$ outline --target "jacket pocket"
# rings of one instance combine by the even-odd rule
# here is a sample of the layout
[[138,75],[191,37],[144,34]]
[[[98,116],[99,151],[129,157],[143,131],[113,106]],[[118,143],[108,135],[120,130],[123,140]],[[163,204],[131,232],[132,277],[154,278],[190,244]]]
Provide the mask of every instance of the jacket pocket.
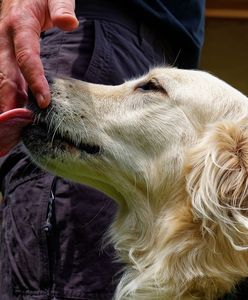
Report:
[[[44,230],[44,225],[46,221],[48,205],[52,184],[55,177],[39,169],[31,163],[26,156],[23,159],[16,163],[15,167],[8,172],[4,179],[4,200],[2,204],[2,241],[0,250],[0,278],[5,277],[0,287],[4,289],[10,286],[13,291],[34,291],[46,289],[50,287],[51,281],[49,269],[49,263],[47,243],[47,236]],[[26,172],[28,168],[30,172]]]

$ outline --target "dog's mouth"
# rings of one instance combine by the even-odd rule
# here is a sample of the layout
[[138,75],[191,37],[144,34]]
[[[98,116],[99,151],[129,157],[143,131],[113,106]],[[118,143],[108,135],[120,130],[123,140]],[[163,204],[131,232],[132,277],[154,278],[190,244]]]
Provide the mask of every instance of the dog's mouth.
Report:
[[34,123],[26,128],[24,131],[23,138],[25,144],[30,144],[30,140],[34,145],[34,139],[30,137],[32,136],[35,138],[40,139],[42,144],[46,144],[49,145],[49,148],[53,148],[59,150],[63,152],[70,152],[76,150],[92,155],[96,155],[100,153],[101,147],[98,145],[81,142],[76,141],[67,134],[63,134],[57,130],[52,130],[46,122],[39,121]]

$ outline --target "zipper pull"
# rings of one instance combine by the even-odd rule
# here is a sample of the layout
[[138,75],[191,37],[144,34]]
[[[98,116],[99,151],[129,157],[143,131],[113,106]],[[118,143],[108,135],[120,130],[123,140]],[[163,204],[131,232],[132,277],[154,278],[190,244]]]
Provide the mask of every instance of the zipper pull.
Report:
[[57,178],[54,178],[51,189],[50,194],[50,196],[48,206],[47,217],[45,223],[42,227],[42,228],[47,234],[51,233],[52,229],[53,229],[52,222],[53,210],[54,206],[55,196],[53,191],[56,179]]

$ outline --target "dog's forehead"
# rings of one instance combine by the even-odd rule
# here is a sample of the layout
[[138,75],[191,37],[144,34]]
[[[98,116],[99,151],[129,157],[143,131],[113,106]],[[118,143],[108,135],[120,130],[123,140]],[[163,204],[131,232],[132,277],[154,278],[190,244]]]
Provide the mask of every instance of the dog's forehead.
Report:
[[145,76],[148,80],[154,78],[161,78],[171,76],[174,74],[175,74],[175,69],[171,68],[167,68],[157,67],[158,68],[151,69],[147,75]]
[[161,84],[165,83],[169,81],[171,83],[187,84],[191,84],[203,82],[208,82],[209,85],[217,83],[214,81],[218,79],[205,72],[193,70],[189,70],[179,69],[171,67],[158,67],[148,71],[150,72],[141,79],[143,79],[150,80],[154,78],[158,79],[159,80]]
[[170,67],[156,67],[158,68],[151,69],[147,75],[149,78],[158,77],[162,77],[176,79],[190,78],[201,79],[199,78],[206,79],[207,77],[211,77],[211,75],[206,72],[201,71],[197,70],[189,70],[181,69]]
[[191,70],[179,69],[171,67],[160,67],[152,69],[146,76],[146,79],[149,80],[155,77],[162,85],[164,84],[168,87],[173,87],[183,89],[189,89],[189,91],[193,92],[193,90],[204,90],[206,94],[208,92],[206,91],[218,93],[238,94],[240,95],[241,93],[222,80],[207,72],[199,70]]

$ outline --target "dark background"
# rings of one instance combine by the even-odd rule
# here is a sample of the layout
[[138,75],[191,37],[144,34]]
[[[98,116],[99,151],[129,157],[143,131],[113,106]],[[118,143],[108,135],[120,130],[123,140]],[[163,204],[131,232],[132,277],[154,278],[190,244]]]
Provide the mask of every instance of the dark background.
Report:
[[201,65],[201,69],[208,71],[221,78],[248,95],[248,0],[206,0],[207,5],[206,14],[206,24],[205,41],[202,53]]

